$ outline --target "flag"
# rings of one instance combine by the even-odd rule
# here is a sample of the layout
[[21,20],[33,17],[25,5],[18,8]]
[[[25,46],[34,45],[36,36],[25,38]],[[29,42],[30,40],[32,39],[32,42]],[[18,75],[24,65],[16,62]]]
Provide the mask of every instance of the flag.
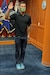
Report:
[[[5,19],[1,20],[0,21],[0,34],[5,28],[8,34],[10,31],[12,32],[13,32],[13,28],[12,31],[11,31],[10,25],[11,25],[10,21]],[[1,7],[2,13],[5,13],[6,12],[8,7],[7,6],[6,0],[3,0],[2,6]],[[12,13],[10,14],[11,16],[14,12],[15,11],[11,10]]]
[[6,12],[8,7],[7,6],[6,0],[3,0],[3,2],[1,8],[3,13],[5,13]]
[[0,31],[1,33],[4,28],[7,32],[8,34],[10,30],[10,21],[8,20],[3,20],[1,21],[0,22]]

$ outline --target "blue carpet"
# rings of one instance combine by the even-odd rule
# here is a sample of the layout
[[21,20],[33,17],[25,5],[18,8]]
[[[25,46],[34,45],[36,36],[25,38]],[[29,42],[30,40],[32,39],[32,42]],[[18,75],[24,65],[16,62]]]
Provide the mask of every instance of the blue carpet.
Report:
[[15,67],[15,62],[16,64],[15,59],[15,45],[4,45],[0,46],[0,75],[50,75],[50,68],[43,66],[41,63],[42,52],[37,48],[34,46],[30,44],[28,44],[26,50],[25,58],[24,63],[26,67],[26,69],[24,70],[17,70]]

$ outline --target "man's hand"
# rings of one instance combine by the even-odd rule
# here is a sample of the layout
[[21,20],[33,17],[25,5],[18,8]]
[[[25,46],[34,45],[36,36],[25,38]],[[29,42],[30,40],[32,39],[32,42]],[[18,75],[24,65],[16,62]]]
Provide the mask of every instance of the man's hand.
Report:
[[9,12],[10,14],[10,11],[13,7],[13,2],[10,2],[8,6],[8,9],[5,14],[5,19],[10,19]]
[[10,2],[8,6],[9,11],[10,10],[13,9],[13,2]]
[[29,33],[27,37],[28,37],[28,40],[30,38]]

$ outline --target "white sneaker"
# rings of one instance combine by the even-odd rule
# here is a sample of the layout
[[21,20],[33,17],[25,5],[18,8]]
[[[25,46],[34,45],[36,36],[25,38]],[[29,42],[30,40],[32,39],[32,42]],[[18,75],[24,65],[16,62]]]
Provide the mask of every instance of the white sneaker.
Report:
[[25,66],[22,62],[21,64],[21,68],[24,69],[25,69]]
[[16,64],[16,69],[18,70],[22,69],[21,68],[20,64]]
[[25,67],[23,63],[19,63],[21,64],[16,64],[16,69],[19,70],[25,69]]

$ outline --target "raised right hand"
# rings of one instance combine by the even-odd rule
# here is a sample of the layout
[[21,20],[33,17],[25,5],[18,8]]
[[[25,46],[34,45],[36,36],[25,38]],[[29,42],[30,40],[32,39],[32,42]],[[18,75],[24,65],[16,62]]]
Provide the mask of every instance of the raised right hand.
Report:
[[9,11],[10,10],[13,9],[13,2],[10,2],[8,6]]

